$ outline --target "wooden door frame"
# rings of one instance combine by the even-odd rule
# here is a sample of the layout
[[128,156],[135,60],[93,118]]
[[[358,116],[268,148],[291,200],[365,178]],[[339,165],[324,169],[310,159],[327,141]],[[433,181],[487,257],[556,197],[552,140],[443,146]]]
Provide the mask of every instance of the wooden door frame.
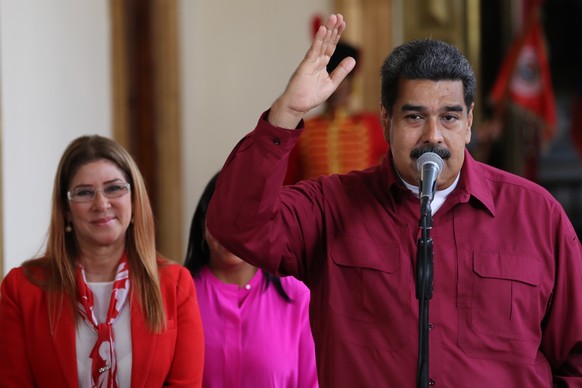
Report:
[[113,138],[128,149],[138,164],[146,182],[156,222],[157,249],[165,256],[181,263],[184,257],[182,225],[182,215],[181,118],[178,23],[178,0],[110,0],[112,63]]

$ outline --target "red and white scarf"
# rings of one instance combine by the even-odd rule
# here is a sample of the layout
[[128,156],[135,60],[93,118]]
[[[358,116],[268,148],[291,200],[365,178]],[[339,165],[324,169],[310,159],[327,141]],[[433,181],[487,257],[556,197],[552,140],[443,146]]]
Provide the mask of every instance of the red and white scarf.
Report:
[[108,310],[105,322],[101,323],[98,322],[94,311],[94,303],[93,294],[87,283],[84,268],[79,264],[76,271],[76,277],[79,293],[78,309],[84,320],[94,329],[97,334],[97,340],[90,354],[92,362],[92,368],[91,372],[92,380],[92,387],[105,388],[118,388],[117,373],[117,362],[116,351],[113,332],[113,324],[118,317],[122,308],[126,301],[129,291],[129,268],[125,253],[119,263],[114,281]]

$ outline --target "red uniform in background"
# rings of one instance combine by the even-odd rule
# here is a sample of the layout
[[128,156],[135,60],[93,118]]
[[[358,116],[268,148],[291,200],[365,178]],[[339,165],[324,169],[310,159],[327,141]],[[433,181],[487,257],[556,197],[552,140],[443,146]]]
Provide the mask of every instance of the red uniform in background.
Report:
[[333,118],[326,115],[317,116],[305,122],[305,128],[299,142],[291,153],[286,180],[286,184],[291,184],[303,179],[317,178],[317,176],[348,172],[352,170],[361,170],[380,163],[387,150],[387,144],[383,136],[383,130],[380,124],[378,116],[370,113],[363,113],[348,115],[342,111],[338,111]]

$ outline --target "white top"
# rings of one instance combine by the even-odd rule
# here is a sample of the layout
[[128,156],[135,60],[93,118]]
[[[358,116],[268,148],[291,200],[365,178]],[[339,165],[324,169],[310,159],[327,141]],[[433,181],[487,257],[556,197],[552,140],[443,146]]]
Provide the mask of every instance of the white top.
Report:
[[[445,201],[448,195],[455,189],[458,184],[460,176],[460,172],[453,184],[444,190],[435,190],[434,198],[431,204],[431,213],[433,216],[436,212],[442,205]],[[406,182],[402,179],[401,180],[409,190],[418,196],[419,194],[419,187],[411,185]]]
[[[113,333],[116,347],[117,359],[117,375],[120,388],[130,388],[131,384],[132,352],[130,316],[129,300],[127,300],[113,326]],[[91,388],[91,369],[92,361],[89,356],[94,346],[97,339],[97,334],[93,329],[85,320],[82,319],[77,322],[76,339],[77,369],[80,388]],[[113,286],[113,281],[109,282],[87,282],[88,286],[93,293],[94,299],[94,309],[98,322],[103,322],[105,321]]]

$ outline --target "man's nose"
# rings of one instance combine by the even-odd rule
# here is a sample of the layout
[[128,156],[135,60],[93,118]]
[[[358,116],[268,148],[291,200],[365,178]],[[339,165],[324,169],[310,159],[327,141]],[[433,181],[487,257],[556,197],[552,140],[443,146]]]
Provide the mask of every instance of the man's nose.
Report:
[[426,121],[423,134],[423,141],[432,144],[436,144],[442,142],[442,129],[440,126],[437,118],[431,118]]

